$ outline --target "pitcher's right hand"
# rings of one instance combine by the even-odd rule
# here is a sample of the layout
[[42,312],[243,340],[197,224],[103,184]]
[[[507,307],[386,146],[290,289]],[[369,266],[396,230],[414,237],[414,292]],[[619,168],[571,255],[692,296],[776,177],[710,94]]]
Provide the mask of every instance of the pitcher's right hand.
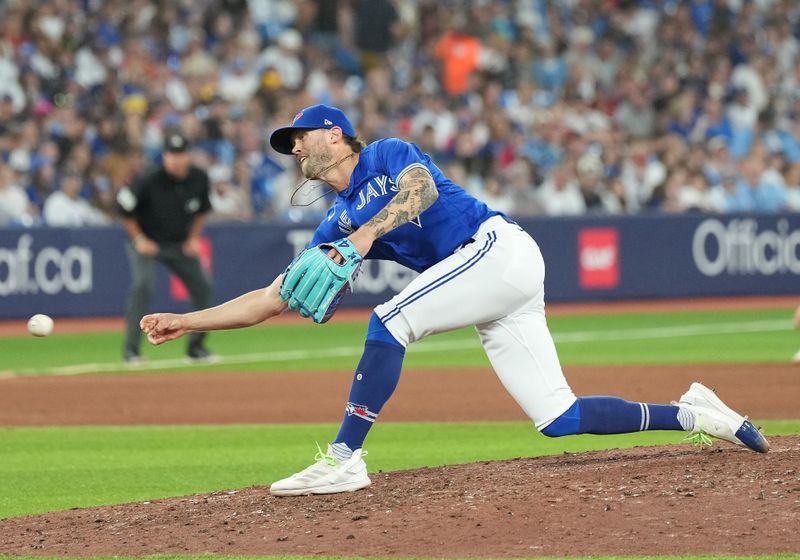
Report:
[[159,345],[165,342],[179,338],[188,332],[183,315],[168,313],[157,313],[144,316],[140,322],[140,327],[147,336],[148,341],[152,344]]

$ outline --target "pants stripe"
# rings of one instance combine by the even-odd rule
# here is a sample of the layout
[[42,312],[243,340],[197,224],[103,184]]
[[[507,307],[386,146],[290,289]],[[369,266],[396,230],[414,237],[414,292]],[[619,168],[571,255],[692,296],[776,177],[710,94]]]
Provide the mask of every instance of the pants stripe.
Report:
[[445,275],[434,280],[410,295],[405,299],[397,304],[395,308],[382,317],[379,317],[384,324],[398,315],[402,308],[410,304],[439,287],[447,283],[473,266],[490,250],[496,239],[496,232],[489,232],[487,241],[484,246],[474,255],[467,261],[458,267],[450,271]]

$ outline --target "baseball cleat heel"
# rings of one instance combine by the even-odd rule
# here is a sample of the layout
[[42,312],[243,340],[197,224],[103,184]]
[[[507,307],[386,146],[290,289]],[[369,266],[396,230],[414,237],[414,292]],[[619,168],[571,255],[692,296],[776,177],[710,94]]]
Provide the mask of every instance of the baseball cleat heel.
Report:
[[756,452],[766,453],[769,449],[769,444],[762,434],[746,417],[740,415],[731,409],[710,389],[699,383],[694,382],[676,405],[690,411],[694,418],[694,426],[691,432],[692,436],[699,434],[702,441],[702,435],[707,435],[739,445],[747,447]]
[[362,457],[367,453],[361,449],[355,450],[351,458],[345,461],[340,461],[331,455],[330,445],[326,453],[319,451],[315,457],[315,463],[303,470],[287,478],[274,482],[270,488],[270,493],[277,496],[294,496],[316,494],[327,494],[356,491],[370,485],[371,481],[367,473],[367,467]]

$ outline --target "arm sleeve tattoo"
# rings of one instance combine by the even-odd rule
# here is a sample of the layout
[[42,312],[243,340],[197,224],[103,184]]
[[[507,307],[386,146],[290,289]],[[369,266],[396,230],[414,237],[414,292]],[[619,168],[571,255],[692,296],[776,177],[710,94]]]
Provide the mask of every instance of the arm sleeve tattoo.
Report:
[[379,237],[414,219],[431,206],[438,197],[438,191],[431,175],[427,170],[419,167],[410,170],[401,177],[398,183],[399,192],[388,202],[386,206],[362,226],[370,229]]

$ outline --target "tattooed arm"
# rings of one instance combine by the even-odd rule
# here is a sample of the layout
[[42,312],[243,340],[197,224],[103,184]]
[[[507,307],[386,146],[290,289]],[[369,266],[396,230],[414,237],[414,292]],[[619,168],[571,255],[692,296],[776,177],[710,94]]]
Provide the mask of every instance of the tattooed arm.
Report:
[[421,167],[416,167],[404,173],[398,182],[399,192],[389,201],[387,205],[349,237],[361,254],[365,256],[377,238],[414,219],[431,206],[438,198],[438,191],[431,175],[428,170]]

